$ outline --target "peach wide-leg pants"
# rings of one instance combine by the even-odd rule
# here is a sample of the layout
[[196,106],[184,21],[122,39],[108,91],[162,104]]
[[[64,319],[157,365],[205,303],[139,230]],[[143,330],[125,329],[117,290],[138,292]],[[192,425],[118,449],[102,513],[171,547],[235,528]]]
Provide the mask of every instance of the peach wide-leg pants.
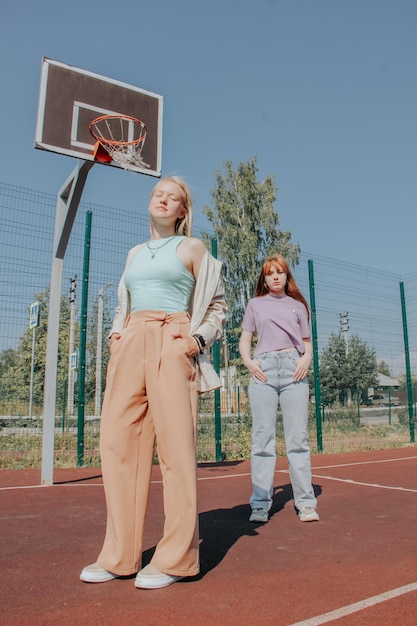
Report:
[[175,335],[189,336],[190,318],[187,312],[169,314],[159,311],[142,311],[131,314],[120,339],[114,342],[111,349],[101,421],[100,453],[107,508],[107,524],[104,544],[98,559],[98,564],[110,572],[120,575],[131,575],[141,568],[143,535],[153,460],[155,436],[163,481],[165,521],[163,536],[156,548],[151,562],[159,571],[176,576],[191,576],[199,573],[196,453],[197,386],[195,361],[187,352],[187,342]]

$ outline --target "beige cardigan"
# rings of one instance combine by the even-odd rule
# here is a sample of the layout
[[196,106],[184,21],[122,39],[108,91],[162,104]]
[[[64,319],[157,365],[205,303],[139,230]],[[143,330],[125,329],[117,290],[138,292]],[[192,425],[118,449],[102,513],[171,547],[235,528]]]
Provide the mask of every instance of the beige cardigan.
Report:
[[[222,263],[213,257],[207,250],[202,260],[197,281],[190,300],[189,312],[191,317],[190,335],[197,334],[202,335],[208,348],[221,337],[226,315],[227,308],[224,298],[224,287],[221,273]],[[118,288],[118,304],[110,333],[117,333],[121,334],[126,323],[127,318],[130,312],[130,297],[125,285],[125,273],[137,251],[145,244],[139,244],[130,250],[127,256],[126,264]],[[221,387],[221,382],[210,361],[206,354],[199,354],[197,358],[198,392],[203,393]]]

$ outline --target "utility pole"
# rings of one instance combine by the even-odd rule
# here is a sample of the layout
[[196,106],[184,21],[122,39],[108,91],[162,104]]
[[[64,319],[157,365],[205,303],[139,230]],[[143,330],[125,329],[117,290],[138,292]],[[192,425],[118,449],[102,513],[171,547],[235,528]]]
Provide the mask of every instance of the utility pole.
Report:
[[343,335],[345,340],[346,348],[346,353],[347,355],[349,351],[348,342],[348,334],[349,326],[348,324],[349,320],[348,316],[348,312],[347,312],[340,314],[340,331]]
[[70,320],[69,343],[68,368],[68,380],[67,403],[67,411],[69,416],[73,416],[74,406],[74,394],[75,370],[73,367],[74,339],[75,312],[76,292],[76,286],[77,274],[75,277],[70,279],[70,293],[69,297],[70,307]]
[[[348,324],[349,320],[347,311],[344,313],[340,314],[340,331],[344,337],[345,343],[345,347],[346,355],[347,357],[349,353],[348,334],[349,326]],[[351,403],[351,391],[347,389],[347,401],[349,407]]]

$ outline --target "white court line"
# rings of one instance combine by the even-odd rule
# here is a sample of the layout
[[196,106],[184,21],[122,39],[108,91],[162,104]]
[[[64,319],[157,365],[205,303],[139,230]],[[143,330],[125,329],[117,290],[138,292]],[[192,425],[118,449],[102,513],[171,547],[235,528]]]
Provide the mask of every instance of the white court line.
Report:
[[[78,484],[74,482],[73,483],[69,482],[70,483],[55,483],[51,485],[46,485],[42,484],[36,485],[12,486],[4,487],[0,487],[0,492],[10,490],[31,489],[57,488],[68,487],[84,487],[82,488],[91,487],[103,487],[103,483],[98,483]],[[158,480],[154,482],[159,482]]]
[[[85,483],[81,484],[76,482],[70,482],[66,483],[55,483],[52,485],[32,485],[16,486],[0,487],[0,492],[10,490],[29,489],[33,489],[49,487],[61,488],[62,487],[103,487],[103,483]],[[226,475],[206,477],[200,477],[196,480],[200,481],[211,480],[227,479],[239,477],[247,477],[251,475],[249,471],[248,473],[243,473],[231,475]],[[164,481],[160,480],[151,480],[151,484],[160,484]],[[285,470],[277,470],[278,472]]]
[[[319,626],[326,623],[352,614],[359,611],[394,598],[417,590],[417,583],[412,583],[392,590],[346,606],[327,613],[292,624],[289,626]],[[364,616],[364,621],[367,619]]]
[[[224,475],[216,476],[204,477],[200,477],[196,480],[200,481],[211,480],[225,479],[239,477],[244,477],[251,476],[251,472],[248,472],[244,473],[236,474]],[[276,470],[279,471],[281,470]]]
[[[0,487],[0,491],[3,491],[17,489],[28,489],[50,487],[98,487],[103,487],[102,483],[94,483],[82,484],[69,482],[64,484],[42,485],[32,485],[18,486]],[[393,459],[386,459],[371,461],[367,461],[314,467],[313,471],[317,470],[362,465],[403,461],[411,459],[417,459],[417,456],[412,456]],[[235,474],[229,474],[217,476],[203,477],[199,477],[197,481],[230,479],[233,478],[250,476],[250,472]],[[326,476],[312,475],[316,477],[325,478],[331,480],[343,480]],[[275,473],[289,473],[288,469],[275,470]],[[162,482],[161,480],[153,480],[151,484],[158,484]],[[400,489],[402,488],[386,487],[379,486],[382,488]],[[355,481],[348,480],[344,481],[353,483]],[[415,491],[413,490],[403,489],[406,491]],[[356,483],[358,484],[362,484],[366,485],[366,483]]]
[[16,486],[2,487],[1,486],[0,491],[15,490],[26,489],[41,488],[48,487],[48,485],[26,485],[22,486]]
[[374,483],[368,483],[354,480],[350,479],[345,479],[328,476],[316,474],[312,474],[313,478],[318,478],[357,485],[391,490],[395,490],[409,492],[417,493],[417,489],[403,488],[404,487],[382,485]]
[[384,459],[369,461],[363,461],[348,463],[336,464],[324,466],[317,466],[313,468],[314,470],[319,469],[323,469],[354,466],[359,465],[376,464],[383,463],[387,463],[399,461],[404,461],[412,459],[417,459],[417,456],[411,456],[407,457],[403,457],[391,459]]
[[[344,467],[363,465],[372,464],[393,462],[400,461],[405,461],[411,459],[417,459],[417,454],[416,456],[404,457],[392,459],[386,459],[371,461],[355,462],[342,464],[338,464],[323,466],[312,467],[313,472],[316,470],[328,469]],[[250,476],[250,472],[245,473],[219,476],[202,477],[198,478],[199,481],[208,480],[213,480],[246,476]],[[289,473],[289,469],[280,469],[275,471],[275,473]],[[346,481],[349,482],[355,482],[353,481]],[[326,476],[325,478],[330,478]]]

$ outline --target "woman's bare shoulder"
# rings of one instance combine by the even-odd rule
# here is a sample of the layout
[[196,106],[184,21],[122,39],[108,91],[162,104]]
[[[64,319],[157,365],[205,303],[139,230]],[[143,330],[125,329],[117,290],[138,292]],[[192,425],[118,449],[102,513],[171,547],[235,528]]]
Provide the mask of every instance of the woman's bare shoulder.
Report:
[[203,242],[199,239],[190,237],[183,240],[178,247],[178,255],[183,262],[192,274],[197,278],[202,260],[207,250]]
[[205,252],[207,249],[205,245],[201,239],[192,237],[187,237],[182,243],[183,246],[188,249],[196,251]]
[[206,246],[199,238],[188,237],[181,243],[180,247],[187,256],[188,258],[192,258],[194,260],[201,260],[207,250]]

